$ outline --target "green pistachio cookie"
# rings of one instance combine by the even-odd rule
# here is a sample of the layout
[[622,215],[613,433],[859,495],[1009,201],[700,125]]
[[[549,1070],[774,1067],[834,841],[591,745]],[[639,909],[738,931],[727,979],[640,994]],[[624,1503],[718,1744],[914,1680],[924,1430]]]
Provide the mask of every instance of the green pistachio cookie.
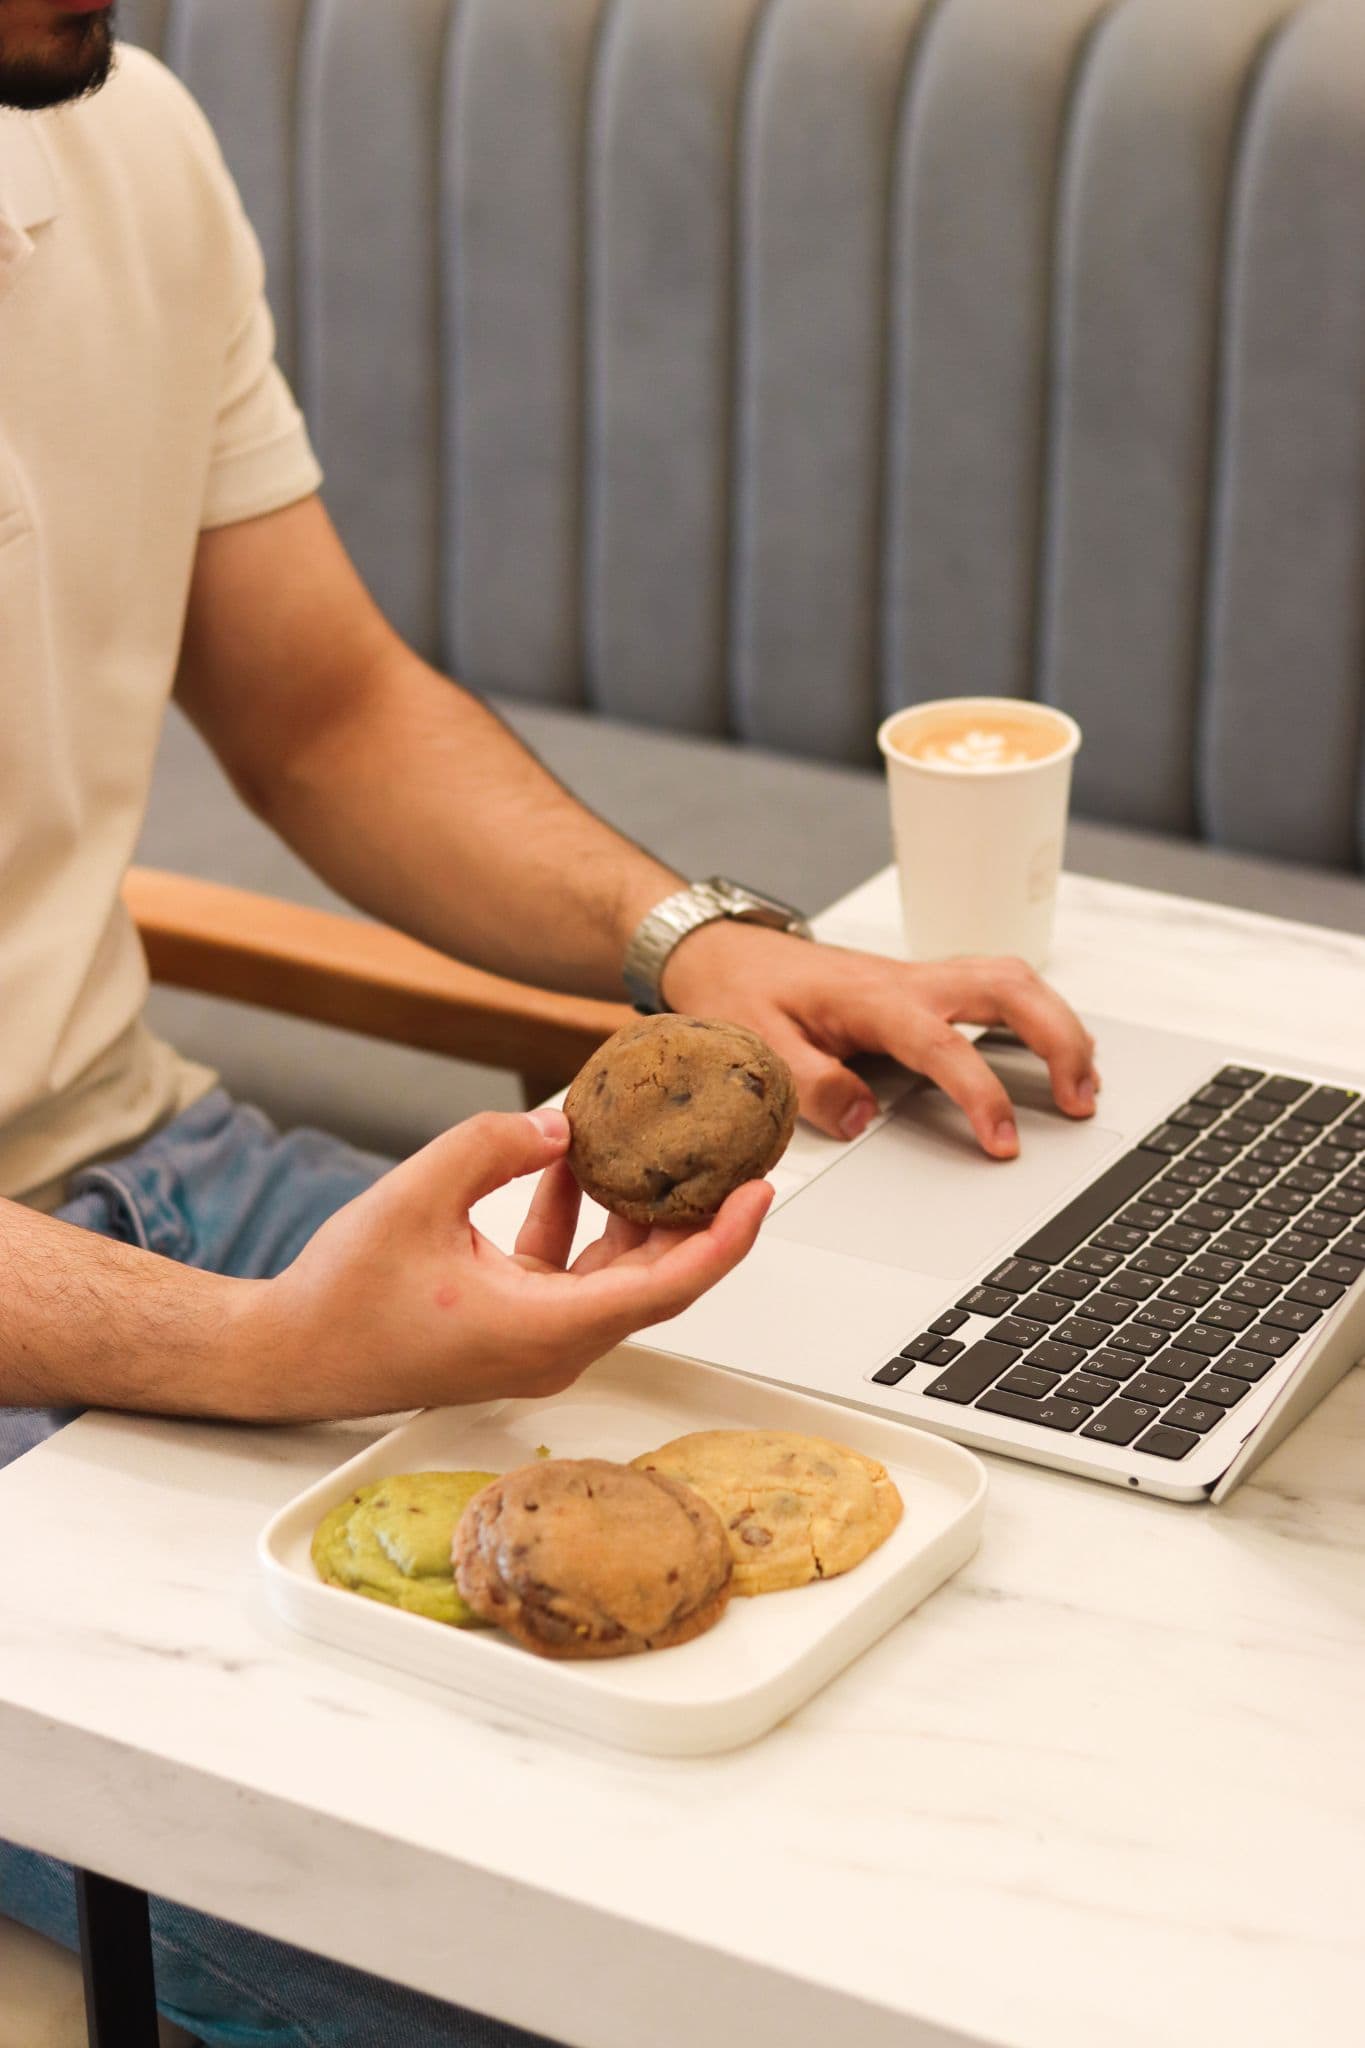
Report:
[[453,1535],[465,1508],[498,1475],[477,1471],[437,1471],[395,1476],[357,1490],[326,1515],[314,1535],[310,1554],[323,1581],[450,1625],[477,1626],[479,1621],[455,1587],[452,1559]]

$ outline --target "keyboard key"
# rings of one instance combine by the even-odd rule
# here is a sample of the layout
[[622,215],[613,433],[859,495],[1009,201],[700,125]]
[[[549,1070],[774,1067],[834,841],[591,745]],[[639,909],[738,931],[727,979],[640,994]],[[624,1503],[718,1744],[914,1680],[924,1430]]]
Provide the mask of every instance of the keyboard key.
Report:
[[1289,1289],[1287,1300],[1291,1303],[1300,1304],[1323,1311],[1335,1305],[1345,1291],[1343,1285],[1323,1279],[1305,1276]]
[[967,1348],[960,1340],[940,1340],[928,1355],[926,1362],[936,1366],[946,1366]]
[[927,1360],[938,1340],[932,1333],[925,1333],[917,1337],[902,1348],[900,1355],[902,1359],[913,1361]]
[[1019,1364],[1006,1373],[998,1383],[1001,1390],[1036,1399],[1050,1393],[1057,1387],[1060,1375],[1055,1372],[1044,1370],[1031,1364]]
[[1146,1232],[1126,1225],[1110,1224],[1095,1233],[1094,1242],[1096,1246],[1125,1253],[1135,1250],[1142,1244]]
[[1143,1363],[1136,1355],[1129,1355],[1107,1347],[1090,1355],[1086,1361],[1086,1370],[1121,1381],[1126,1381]]
[[1258,1380],[1271,1370],[1278,1361],[1270,1355],[1234,1350],[1220,1359],[1220,1365],[1226,1373],[1250,1382]]
[[1002,1372],[1017,1364],[1017,1352],[1007,1347],[983,1338],[968,1348],[966,1352],[925,1389],[926,1395],[960,1404],[972,1403]]
[[1264,1353],[1277,1357],[1288,1351],[1298,1340],[1298,1334],[1263,1322],[1240,1336],[1238,1340],[1240,1348]]
[[1199,1251],[1207,1241],[1209,1233],[1182,1223],[1167,1225],[1154,1240],[1157,1248],[1188,1253]]
[[1037,1259],[1053,1265],[1064,1260],[1160,1171],[1159,1157],[1138,1150],[1122,1156],[1018,1249],[1018,1256]]
[[1321,1256],[1323,1251],[1322,1241],[1309,1234],[1295,1230],[1281,1235],[1272,1247],[1274,1254],[1288,1258],[1308,1262]]
[[1213,1249],[1222,1255],[1244,1261],[1258,1254],[1265,1246],[1260,1236],[1236,1229],[1224,1232],[1214,1243]]
[[1057,1341],[1080,1346],[1084,1351],[1107,1342],[1111,1328],[1109,1324],[1081,1316],[1074,1316],[1053,1327],[1053,1336]]
[[1092,1296],[1086,1303],[1086,1320],[1100,1320],[1110,1325],[1116,1325],[1125,1321],[1132,1312],[1135,1305],[1131,1298],[1113,1295],[1107,1289]]
[[1050,1325],[1063,1319],[1071,1313],[1071,1305],[1066,1300],[1043,1291],[1038,1291],[1022,1299],[1017,1305],[1017,1314],[1021,1317]]
[[1160,1279],[1171,1277],[1180,1271],[1182,1260],[1179,1254],[1149,1246],[1131,1257],[1127,1270],[1148,1274]]
[[1277,1141],[1300,1149],[1320,1136],[1319,1128],[1296,1115],[1283,1119],[1274,1128],[1274,1135]]
[[1240,1268],[1240,1261],[1215,1253],[1202,1253],[1187,1264],[1184,1270],[1186,1275],[1209,1280],[1222,1284],[1235,1277]]
[[1125,1388],[1125,1396],[1139,1402],[1147,1402],[1161,1407],[1183,1393],[1184,1381],[1165,1377],[1147,1369],[1139,1374]]
[[1241,1147],[1257,1139],[1263,1127],[1254,1120],[1240,1116],[1231,1116],[1223,1119],[1217,1126],[1215,1135],[1222,1142]]
[[1348,1257],[1338,1252],[1320,1257],[1311,1269],[1311,1277],[1332,1281],[1345,1286],[1351,1285],[1365,1268],[1360,1260]]
[[1332,1176],[1324,1170],[1301,1163],[1285,1175],[1279,1184],[1281,1188],[1300,1191],[1309,1196],[1316,1195],[1329,1186]]
[[1174,1124],[1165,1124],[1152,1132],[1142,1141],[1141,1150],[1157,1156],[1169,1157],[1180,1153],[1194,1138],[1195,1132],[1190,1128]]
[[1281,1142],[1276,1138],[1264,1140],[1254,1148],[1251,1158],[1255,1161],[1267,1164],[1277,1171],[1290,1163],[1296,1158],[1297,1147]]
[[1263,1071],[1233,1064],[1226,1066],[1215,1075],[1213,1085],[1243,1092],[1265,1078]]
[[1085,1355],[1081,1347],[1060,1342],[1055,1339],[1047,1339],[1037,1345],[1028,1355],[1027,1364],[1059,1373],[1071,1372],[1082,1363]]
[[1088,1276],[1103,1277],[1115,1271],[1123,1262],[1120,1254],[1101,1248],[1088,1246],[1071,1255],[1067,1265]]
[[1251,1202],[1258,1191],[1254,1188],[1233,1180],[1226,1174],[1210,1186],[1207,1192],[1207,1199],[1229,1209],[1236,1210]]
[[1350,1227],[1350,1218],[1320,1205],[1296,1218],[1296,1228],[1301,1232],[1327,1238],[1337,1236]]
[[1235,1228],[1262,1241],[1275,1235],[1284,1228],[1286,1219],[1282,1213],[1264,1208],[1263,1204],[1266,1198],[1262,1197],[1249,1209],[1241,1213],[1236,1220]]
[[1207,1231],[1220,1231],[1233,1220],[1233,1211],[1204,1198],[1191,1203],[1183,1213],[1180,1227],[1193,1227]]
[[1167,1211],[1177,1210],[1189,1199],[1191,1191],[1188,1185],[1163,1179],[1151,1185],[1143,1194],[1144,1206],[1155,1206]]
[[1265,1190],[1258,1200],[1258,1210],[1284,1216],[1294,1215],[1307,1206],[1310,1199],[1309,1193],[1292,1187],[1285,1182]]
[[1292,1076],[1276,1074],[1265,1081],[1256,1091],[1256,1099],[1284,1104],[1297,1101],[1308,1093],[1311,1085],[1308,1081]]
[[1213,1327],[1207,1327],[1201,1323],[1182,1331],[1180,1340],[1182,1349],[1201,1353],[1207,1357],[1217,1356],[1231,1341],[1232,1332]]
[[1333,1176],[1342,1171],[1350,1162],[1353,1156],[1351,1151],[1334,1146],[1328,1142],[1323,1142],[1314,1147],[1311,1152],[1302,1155],[1301,1164],[1321,1170]]
[[1046,1334],[1046,1326],[1035,1321],[1009,1317],[995,1324],[990,1331],[988,1340],[1026,1350]]
[[1318,1125],[1324,1125],[1334,1121],[1359,1099],[1352,1091],[1322,1085],[1305,1099],[1298,1102],[1294,1113],[1296,1117]]
[[1061,1398],[1082,1401],[1093,1407],[1097,1406],[1116,1392],[1119,1384],[1115,1380],[1080,1370],[1064,1383],[1059,1390]]
[[1188,1390],[1190,1400],[1214,1403],[1226,1409],[1234,1405],[1250,1390],[1249,1384],[1245,1379],[1211,1373]]
[[1214,1303],[1201,1312],[1199,1320],[1200,1327],[1208,1326],[1227,1331],[1239,1332],[1249,1327],[1256,1319],[1255,1309],[1224,1298]]
[[1192,1188],[1204,1186],[1215,1177],[1217,1169],[1214,1164],[1184,1157],[1170,1164],[1164,1176],[1164,1183],[1171,1183]]
[[1094,1289],[1094,1277],[1060,1268],[1048,1276],[1047,1292],[1061,1296],[1073,1303],[1083,1300]]
[[1195,1314],[1193,1308],[1183,1303],[1159,1299],[1145,1304],[1138,1310],[1134,1318],[1135,1322],[1167,1332],[1178,1330]]
[[1365,1193],[1354,1191],[1344,1186],[1340,1186],[1323,1195],[1318,1205],[1319,1209],[1334,1210],[1353,1218],[1365,1210]]
[[1226,1410],[1218,1404],[1196,1401],[1190,1398],[1185,1398],[1174,1403],[1167,1411],[1164,1421],[1170,1426],[1194,1431],[1200,1435],[1204,1434],[1222,1420]]
[[1007,1260],[987,1277],[987,1284],[1019,1294],[1026,1292],[1036,1286],[1048,1276],[1049,1267],[1039,1261],[1015,1257]]
[[1167,1377],[1176,1377],[1183,1383],[1195,1379],[1208,1370],[1209,1360],[1206,1355],[1190,1351],[1182,1345],[1172,1345],[1151,1357],[1147,1369]]
[[1035,1423],[1045,1428],[1062,1431],[1073,1431],[1094,1412],[1087,1404],[1062,1400],[1058,1395],[1035,1401],[994,1389],[982,1396],[976,1404],[979,1409]]
[[1134,1448],[1165,1459],[1176,1460],[1182,1458],[1200,1442],[1198,1434],[1161,1424],[1150,1429],[1138,1441]]
[[1154,1205],[1144,1200],[1135,1202],[1119,1212],[1116,1222],[1147,1232],[1161,1226],[1167,1219],[1165,1205]]
[[1107,1285],[1105,1293],[1125,1297],[1132,1301],[1143,1301],[1156,1292],[1158,1283],[1154,1277],[1135,1272],[1129,1267],[1114,1275]]
[[1313,1327],[1321,1318],[1322,1309],[1290,1300],[1286,1300],[1266,1310],[1263,1320],[1263,1324],[1295,1332],[1303,1332]]
[[1332,1144],[1355,1154],[1365,1149],[1365,1125],[1353,1119],[1346,1123],[1339,1124],[1332,1129]]
[[1283,1256],[1278,1252],[1264,1254],[1248,1268],[1250,1274],[1258,1278],[1284,1285],[1298,1278],[1304,1269],[1301,1261]]
[[1337,1256],[1365,1262],[1365,1233],[1360,1230],[1359,1226],[1353,1226],[1352,1232],[1346,1237],[1339,1240],[1334,1249]]
[[931,1332],[943,1337],[951,1337],[968,1319],[967,1312],[956,1308],[947,1311],[930,1324],[929,1328]]
[[1219,1108],[1192,1100],[1170,1114],[1169,1123],[1197,1130],[1206,1129],[1218,1120]]
[[1149,1356],[1161,1348],[1165,1340],[1164,1333],[1158,1330],[1131,1323],[1114,1331],[1109,1348],[1129,1351],[1144,1356]]
[[1129,1444],[1143,1427],[1155,1420],[1160,1410],[1153,1405],[1135,1403],[1121,1397],[1113,1400],[1088,1422],[1081,1431],[1082,1436],[1122,1445]]
[[913,1362],[900,1358],[890,1361],[872,1376],[874,1382],[886,1385],[895,1385],[914,1369]]
[[1004,1314],[1012,1308],[1018,1298],[1013,1291],[982,1285],[972,1289],[955,1304],[964,1311],[985,1316],[995,1316]]
[[1202,1307],[1214,1298],[1218,1288],[1213,1281],[1192,1277],[1187,1274],[1172,1281],[1161,1290],[1161,1299],[1169,1300],[1195,1308]]
[[1244,1275],[1228,1287],[1225,1297],[1226,1302],[1244,1304],[1254,1309],[1265,1308],[1275,1300],[1279,1291],[1275,1284],[1267,1280]]
[[1238,1147],[1226,1144],[1215,1138],[1203,1140],[1191,1150],[1191,1158],[1199,1162],[1221,1167],[1229,1165],[1236,1158]]
[[1198,1090],[1192,1099],[1197,1103],[1204,1104],[1220,1110],[1230,1107],[1238,1098],[1240,1092],[1238,1088],[1217,1082],[1213,1082]]
[[1274,1124],[1281,1112],[1281,1105],[1263,1102],[1251,1097],[1238,1105],[1238,1115],[1240,1119],[1265,1127]]

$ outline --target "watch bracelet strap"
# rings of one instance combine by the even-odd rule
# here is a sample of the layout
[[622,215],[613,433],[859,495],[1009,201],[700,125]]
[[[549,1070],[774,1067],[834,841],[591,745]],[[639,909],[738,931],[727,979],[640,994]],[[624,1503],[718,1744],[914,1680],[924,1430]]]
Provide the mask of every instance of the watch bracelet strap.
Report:
[[[681,940],[703,926],[727,918],[743,921],[743,910],[737,909],[731,892],[734,887],[716,879],[691,884],[657,903],[639,924],[628,945],[622,971],[626,989],[634,1008],[646,1014],[658,1014],[668,1009],[659,987],[664,966]],[[813,936],[809,924],[796,913],[790,913],[783,928],[806,939]]]

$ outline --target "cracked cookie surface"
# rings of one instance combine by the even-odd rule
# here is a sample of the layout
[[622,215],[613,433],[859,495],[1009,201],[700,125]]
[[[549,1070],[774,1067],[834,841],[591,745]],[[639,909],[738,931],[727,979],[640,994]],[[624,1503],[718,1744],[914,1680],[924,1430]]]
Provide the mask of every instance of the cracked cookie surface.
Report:
[[901,1519],[904,1504],[883,1465],[843,1445],[790,1432],[712,1430],[685,1435],[633,1460],[637,1469],[681,1481],[714,1506],[725,1528],[734,1563],[734,1592],[750,1596],[787,1589],[848,1572],[885,1541]]
[[619,1030],[594,1053],[571,1084],[564,1106],[573,1133],[568,1160],[584,1191],[605,1208],[635,1223],[685,1225],[707,1221],[736,1186],[768,1173],[787,1147],[797,1115],[796,1089],[788,1066],[755,1032],[723,1021],[667,1015],[638,1019]]
[[454,1557],[458,1590],[479,1618],[498,1624],[527,1648],[552,1659],[598,1659],[682,1644],[712,1627],[729,1603],[732,1579],[731,1548],[713,1507],[675,1479],[604,1460],[546,1460],[516,1470],[484,1491],[465,1514],[455,1534]]

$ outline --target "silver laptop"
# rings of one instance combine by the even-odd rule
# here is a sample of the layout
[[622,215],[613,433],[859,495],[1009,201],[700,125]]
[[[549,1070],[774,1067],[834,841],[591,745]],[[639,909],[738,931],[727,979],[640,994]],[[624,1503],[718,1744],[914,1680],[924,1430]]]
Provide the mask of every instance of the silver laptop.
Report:
[[1014,1044],[978,1040],[1017,1103],[1022,1154],[1004,1166],[984,1159],[951,1102],[897,1070],[877,1077],[883,1114],[852,1147],[826,1140],[803,1125],[774,1176],[778,1197],[755,1250],[736,1272],[681,1317],[648,1333],[652,1347],[790,1385],[949,1435],[967,1444],[1181,1501],[1221,1500],[1365,1351],[1365,1112],[1361,1078],[1279,1067],[1208,1041],[1093,1017],[1105,1083],[1096,1120],[1077,1124],[1054,1110],[1040,1063]]

